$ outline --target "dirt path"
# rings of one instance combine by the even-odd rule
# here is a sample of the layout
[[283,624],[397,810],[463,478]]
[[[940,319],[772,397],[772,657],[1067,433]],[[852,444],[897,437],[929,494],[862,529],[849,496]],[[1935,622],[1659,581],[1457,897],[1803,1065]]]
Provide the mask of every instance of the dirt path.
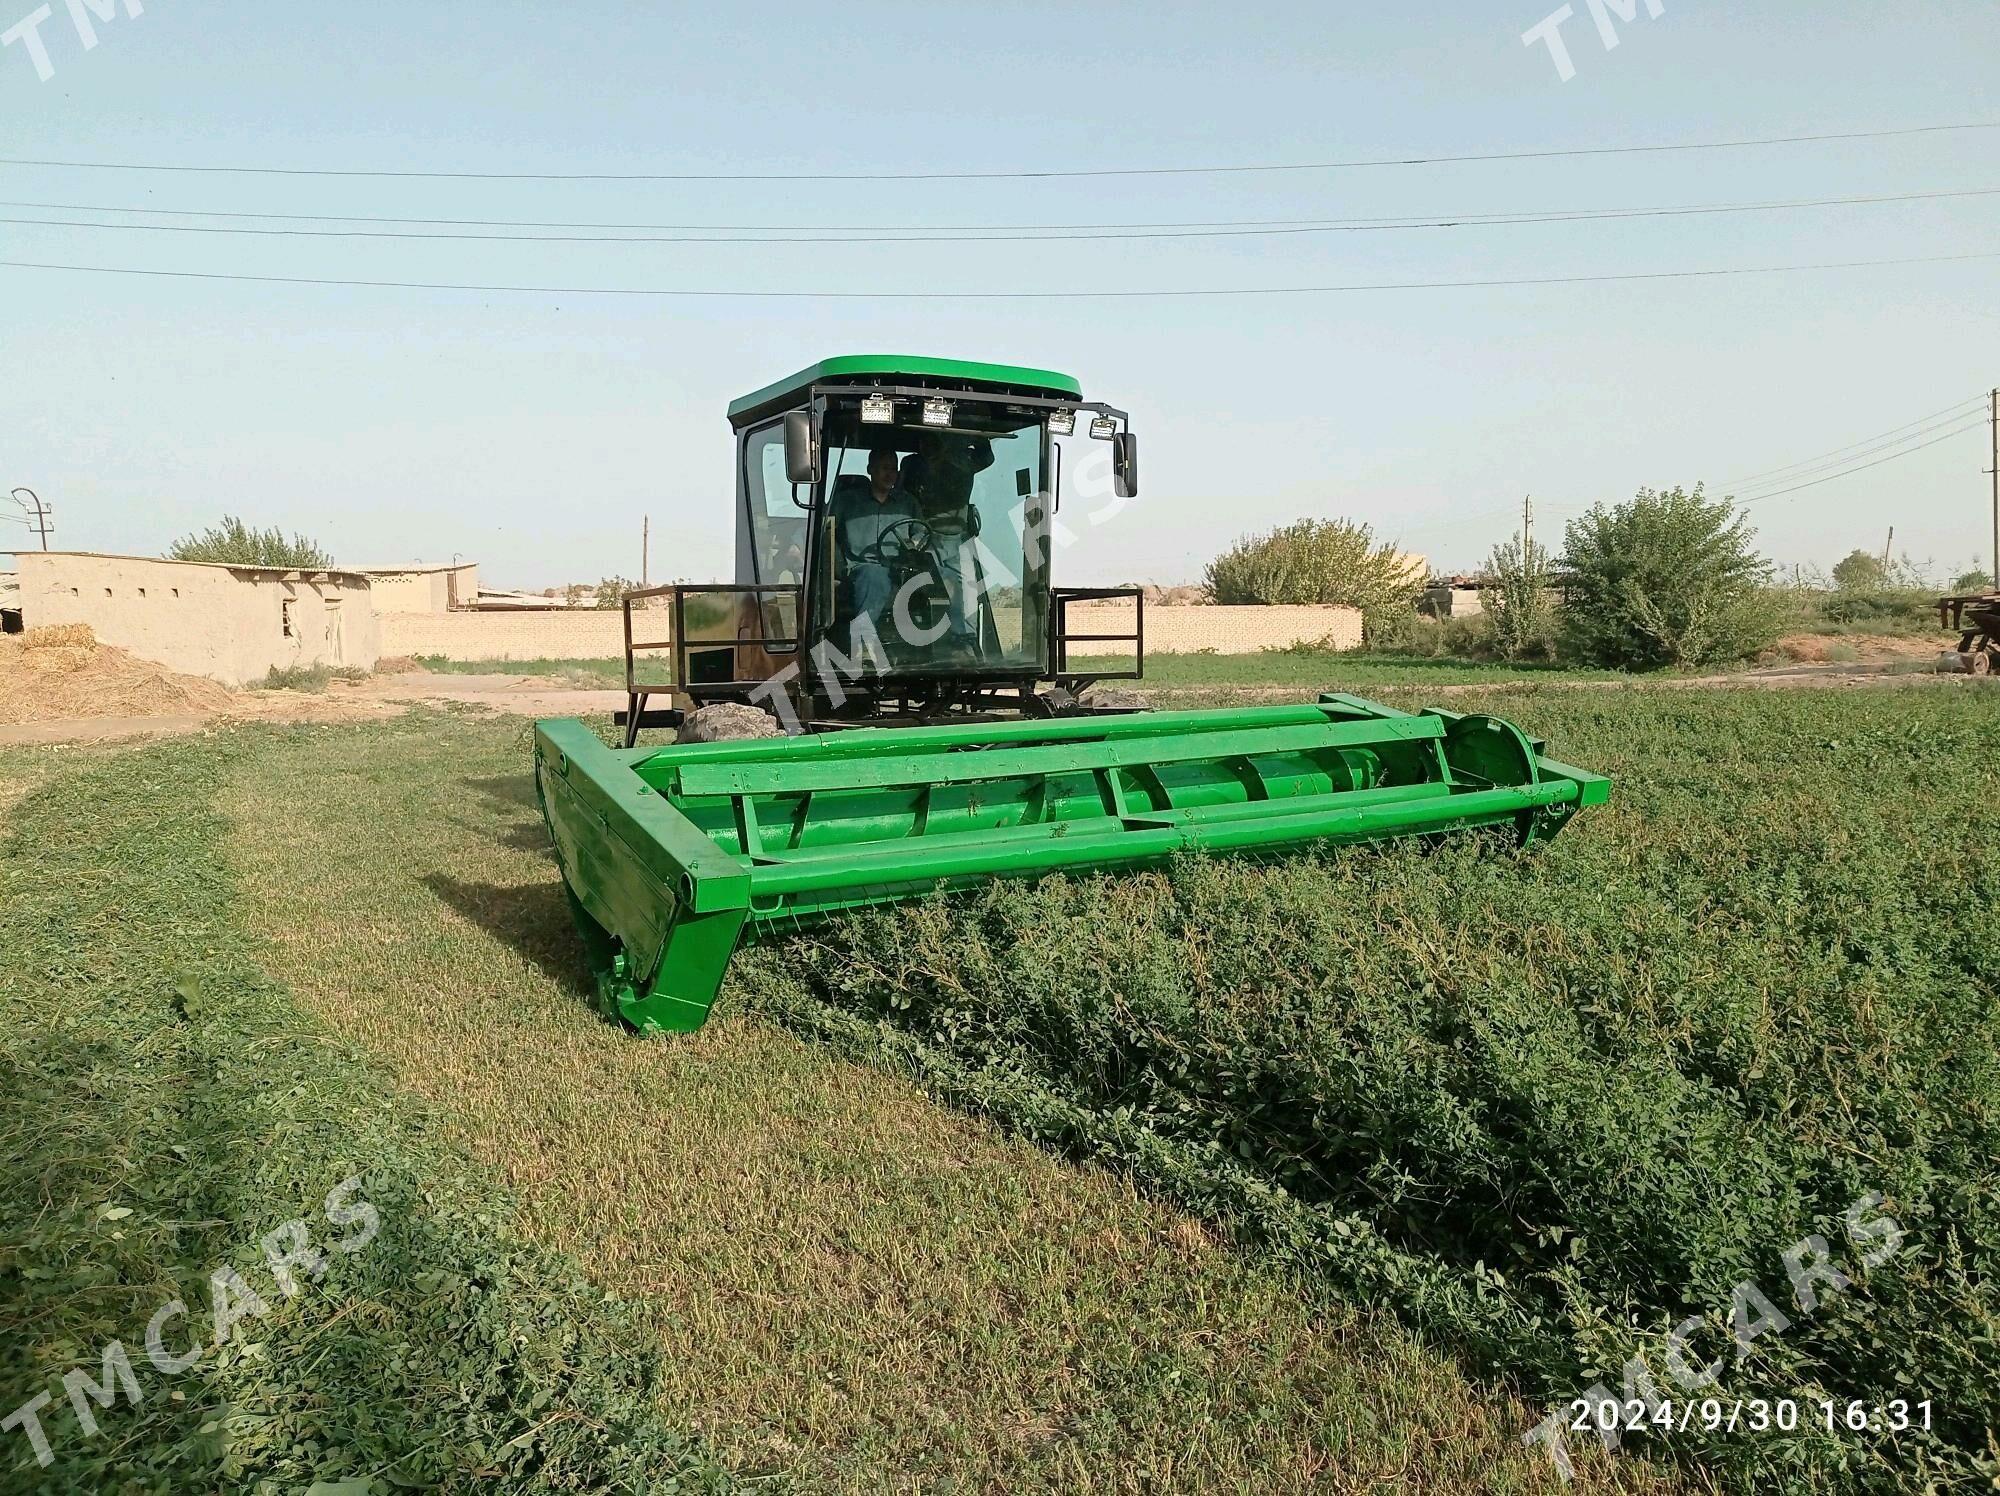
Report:
[[11,747],[134,741],[184,735],[238,722],[339,723],[374,720],[401,714],[408,703],[372,699],[358,690],[343,690],[322,695],[283,691],[240,692],[226,709],[214,711],[61,718],[0,725],[0,748]]
[[[138,740],[180,735],[241,721],[333,723],[378,720],[426,703],[458,703],[527,718],[605,715],[624,706],[624,693],[618,689],[568,687],[538,676],[454,674],[419,672],[370,678],[354,686],[337,686],[322,695],[275,691],[242,692],[229,710],[215,713],[69,719],[0,726],[0,747]],[[1736,689],[1858,689],[1903,685],[1986,690],[2000,685],[2000,677],[1977,678],[1913,672],[1904,661],[1847,664],[1800,664],[1718,675],[1570,681],[1554,675],[1484,683],[1424,684],[1412,681],[1396,690],[1421,689],[1424,695],[1446,700],[1482,692],[1528,688],[1570,691],[1681,688]],[[1191,705],[1222,700],[1251,704],[1300,700],[1317,688],[1306,686],[1216,685],[1145,688],[1145,695],[1157,705]],[[1341,688],[1337,665],[1328,671],[1327,689]],[[1389,687],[1361,687],[1357,695]]]
[[538,718],[609,713],[625,706],[625,694],[616,688],[580,688],[561,685],[545,677],[499,674],[490,675],[414,672],[370,678],[347,693],[357,700],[407,704],[444,701],[486,706],[501,712]]
[[377,720],[398,715],[418,704],[444,702],[483,706],[508,714],[534,718],[607,714],[625,704],[620,691],[564,687],[543,677],[507,675],[469,675],[416,673],[371,677],[355,685],[336,683],[322,693],[253,690],[238,692],[227,708],[210,711],[50,719],[18,724],[0,724],[0,747],[143,740],[188,734],[238,722],[331,723]]
[[21,724],[0,725],[0,747],[17,747],[106,742],[176,736],[200,731],[214,721],[214,717],[199,715],[162,715],[158,716],[61,719]]

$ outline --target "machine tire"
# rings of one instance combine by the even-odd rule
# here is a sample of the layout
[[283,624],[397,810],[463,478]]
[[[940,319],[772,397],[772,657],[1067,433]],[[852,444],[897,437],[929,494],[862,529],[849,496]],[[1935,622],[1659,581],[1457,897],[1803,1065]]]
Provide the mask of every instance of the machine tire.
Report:
[[1083,693],[1080,704],[1083,712],[1127,712],[1151,710],[1152,702],[1143,692],[1127,688],[1095,686]]
[[698,708],[689,714],[679,730],[677,743],[686,744],[747,740],[781,736],[782,729],[773,715],[760,708],[740,703],[717,703]]

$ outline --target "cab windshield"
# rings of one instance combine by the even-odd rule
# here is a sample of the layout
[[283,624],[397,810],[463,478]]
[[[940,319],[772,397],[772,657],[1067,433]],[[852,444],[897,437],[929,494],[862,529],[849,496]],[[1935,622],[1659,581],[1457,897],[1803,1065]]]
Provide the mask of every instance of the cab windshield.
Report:
[[868,655],[901,674],[1042,668],[1045,662],[1048,597],[1046,442],[1041,414],[1002,403],[952,398],[947,425],[925,424],[918,401],[896,401],[893,421],[864,422],[859,398],[834,402],[823,421],[825,500],[815,511],[815,607],[809,634],[852,660]]

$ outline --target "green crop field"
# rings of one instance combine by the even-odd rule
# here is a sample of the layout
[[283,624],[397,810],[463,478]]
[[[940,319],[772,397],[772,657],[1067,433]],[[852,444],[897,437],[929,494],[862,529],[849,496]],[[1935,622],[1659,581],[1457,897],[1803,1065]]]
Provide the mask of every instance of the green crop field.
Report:
[[[1360,653],[1341,654],[1304,650],[1231,655],[1207,653],[1148,656],[1141,688],[1175,690],[1234,687],[1279,687],[1310,691],[1325,689],[1364,690],[1387,684],[1489,685],[1538,680],[1615,680],[1614,672],[1567,669],[1531,664],[1488,664],[1455,659]],[[579,687],[623,688],[622,660],[542,658],[518,661],[465,661],[427,655],[418,659],[425,669],[445,674],[507,674],[545,677]],[[1075,672],[1120,671],[1126,663],[1111,657],[1080,657],[1071,662]]]
[[[1509,714],[1564,758],[1616,776],[1618,798],[1534,853],[1461,841],[1045,881],[852,917],[741,954],[714,1023],[693,1038],[640,1042],[597,1018],[530,787],[524,724],[452,711],[357,727],[272,727],[0,769],[6,1024],[0,1031],[0,1417],[45,1385],[53,1466],[0,1476],[7,1489],[491,1489],[1104,1490],[1972,1489],[1991,1479],[2000,1396],[2000,922],[1990,864],[2000,819],[1988,754],[2000,697],[1971,683],[1844,692],[1550,689],[1525,680],[1455,695],[1453,707]],[[1521,1439],[1552,1407],[1642,1357],[1665,1390],[1670,1331],[1691,1362],[1718,1364],[1708,1397],[1795,1395],[1810,1408],[1802,1430],[1631,1436],[1615,1460],[1578,1434],[1574,1487]],[[269,1312],[179,1377],[139,1366],[147,1400],[100,1409],[87,1437],[54,1377],[143,1340],[149,1316],[177,1296],[203,1321],[218,1263],[262,1285]],[[380,1208],[381,1234],[290,1299],[259,1275],[259,1237],[300,1216],[356,1176]],[[1931,1399],[1931,1431],[1827,1433],[1817,1401]],[[1784,1253],[1812,1235],[1851,1281],[1799,1308]],[[1746,1282],[1782,1312],[1737,1356],[1728,1323]],[[1396,702],[1472,678],[1405,665]],[[1188,656],[1185,688],[1243,684]]]
[[515,661],[489,660],[458,660],[440,656],[417,656],[417,661],[425,670],[440,674],[511,675],[545,677],[565,685],[581,688],[624,689],[624,659],[540,658]]

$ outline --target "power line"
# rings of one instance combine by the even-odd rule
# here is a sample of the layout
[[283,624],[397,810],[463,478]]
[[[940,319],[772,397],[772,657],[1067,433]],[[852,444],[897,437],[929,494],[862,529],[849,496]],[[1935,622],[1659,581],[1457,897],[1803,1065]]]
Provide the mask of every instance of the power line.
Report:
[[1829,475],[1740,501],[1745,504],[1760,503],[1843,478],[1903,458],[1957,436],[1985,428],[1986,422],[1983,417],[1973,423],[1945,433],[1917,445]]
[[1969,409],[1950,418],[1919,429],[1903,437],[1862,447],[1848,455],[1800,467],[1797,471],[1756,484],[1722,485],[1732,489],[1737,497],[1748,500],[1836,469],[1847,469],[1865,459],[1882,454],[1900,455],[1898,449],[1917,450],[1919,439],[1957,424],[1972,413]]
[[240,236],[544,243],[712,244],[838,244],[1067,242],[1097,240],[1193,239],[1507,226],[1761,212],[2000,196],[2000,187],[1800,200],[1627,209],[1589,209],[1372,219],[1289,220],[1132,225],[969,226],[963,229],[900,226],[825,228],[832,237],[802,236],[821,226],[631,225],[543,223],[502,220],[440,220],[328,215],[235,213],[0,202],[0,207],[48,208],[62,211],[321,223],[432,224],[517,228],[675,230],[671,237],[585,234],[506,234],[358,229],[311,229],[141,223],[101,223],[68,219],[0,217],[0,224]]
[[1976,396],[1884,432],[1812,457],[1754,473],[1727,483],[1724,487],[1755,487],[1762,480],[1790,474],[1797,469],[1813,467],[1828,459],[1837,459],[1900,433],[1911,432],[1912,427],[1922,427],[1942,419],[1957,419],[1956,413],[1984,400],[1984,396]]
[[1778,487],[1900,447],[1962,420],[1971,413],[1969,405],[1942,420],[1936,420],[1900,436],[1858,444],[1845,454],[1799,464],[1757,482],[1739,482],[1729,486],[1741,493],[1753,493],[1758,490]]
[[666,287],[609,287],[490,284],[269,275],[0,260],[0,268],[257,284],[321,286],[341,288],[456,291],[479,293],[704,299],[868,301],[1074,301],[1264,297],[1406,291],[1538,287],[1736,277],[1873,268],[1904,267],[2000,259],[2000,250],[1935,256],[1778,265],[1558,276],[1280,286],[1046,291],[936,291],[762,290]]
[[1298,163],[990,171],[726,173],[561,173],[347,169],[104,161],[44,158],[0,158],[0,166],[89,170],[338,178],[560,182],[816,182],[976,181],[1260,174],[1707,151],[1909,137],[2000,128],[1999,121],[1642,145],[1581,147],[1431,155],[1417,154]]

